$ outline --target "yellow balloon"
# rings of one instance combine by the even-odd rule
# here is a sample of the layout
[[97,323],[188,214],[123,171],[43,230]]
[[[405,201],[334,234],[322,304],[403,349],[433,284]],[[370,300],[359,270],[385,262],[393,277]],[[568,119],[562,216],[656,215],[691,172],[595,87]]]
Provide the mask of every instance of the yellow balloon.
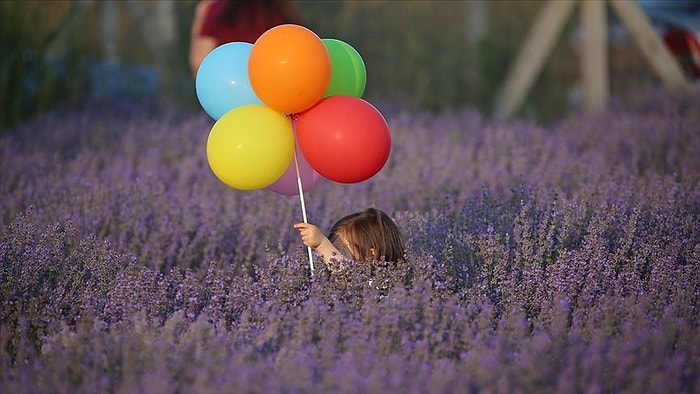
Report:
[[230,187],[241,190],[255,190],[265,188],[275,182],[286,170],[290,164],[294,153],[294,135],[290,119],[283,114],[272,109],[261,105],[246,105],[232,109],[219,118],[211,129],[206,145],[207,157],[210,167],[218,179]]

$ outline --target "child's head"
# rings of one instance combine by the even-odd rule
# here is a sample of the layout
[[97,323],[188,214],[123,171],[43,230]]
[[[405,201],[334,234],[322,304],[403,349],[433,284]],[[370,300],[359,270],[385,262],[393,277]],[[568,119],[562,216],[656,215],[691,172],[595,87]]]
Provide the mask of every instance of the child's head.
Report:
[[355,261],[375,261],[382,260],[395,262],[403,259],[404,251],[404,243],[400,233],[394,221],[384,212],[375,208],[368,209],[345,216],[334,224],[328,238],[339,250],[346,251]]

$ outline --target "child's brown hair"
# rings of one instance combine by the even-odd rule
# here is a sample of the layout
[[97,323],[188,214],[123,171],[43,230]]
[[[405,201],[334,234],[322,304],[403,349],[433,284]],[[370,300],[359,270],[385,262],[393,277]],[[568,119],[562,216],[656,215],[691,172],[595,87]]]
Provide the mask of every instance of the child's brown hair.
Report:
[[362,211],[348,215],[340,219],[333,225],[328,238],[337,247],[342,245],[341,239],[345,240],[349,249],[348,252],[355,261],[377,261],[381,260],[396,262],[404,258],[404,241],[395,223],[386,213],[376,208],[369,208]]

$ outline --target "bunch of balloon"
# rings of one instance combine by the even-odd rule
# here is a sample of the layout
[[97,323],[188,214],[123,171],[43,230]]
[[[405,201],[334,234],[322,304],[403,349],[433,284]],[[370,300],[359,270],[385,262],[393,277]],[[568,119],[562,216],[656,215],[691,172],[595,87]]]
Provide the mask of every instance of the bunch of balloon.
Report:
[[[267,189],[282,195],[299,195],[304,223],[307,221],[303,193],[313,188],[322,178],[341,183],[356,183],[368,179],[380,171],[389,157],[391,142],[388,124],[380,112],[362,97],[366,84],[366,68],[360,54],[349,44],[337,39],[321,39],[312,31],[300,25],[285,24],[271,28],[260,36],[254,44],[237,42],[220,45],[204,58],[196,77],[196,92],[203,109],[216,121],[207,139],[207,156],[210,167],[217,178],[230,187],[241,190]],[[310,267],[313,274],[313,259],[309,248]]]

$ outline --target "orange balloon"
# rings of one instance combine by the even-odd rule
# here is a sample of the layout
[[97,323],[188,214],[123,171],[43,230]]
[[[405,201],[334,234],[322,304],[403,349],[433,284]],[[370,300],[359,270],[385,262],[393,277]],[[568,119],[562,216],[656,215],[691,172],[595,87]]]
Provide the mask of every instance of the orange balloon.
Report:
[[249,80],[252,88],[260,100],[269,107],[283,113],[291,114],[301,112],[315,105],[323,96],[330,82],[331,72],[331,61],[325,44],[314,32],[302,26],[293,24],[285,24],[273,27],[261,35],[254,44],[250,54],[248,65]]

